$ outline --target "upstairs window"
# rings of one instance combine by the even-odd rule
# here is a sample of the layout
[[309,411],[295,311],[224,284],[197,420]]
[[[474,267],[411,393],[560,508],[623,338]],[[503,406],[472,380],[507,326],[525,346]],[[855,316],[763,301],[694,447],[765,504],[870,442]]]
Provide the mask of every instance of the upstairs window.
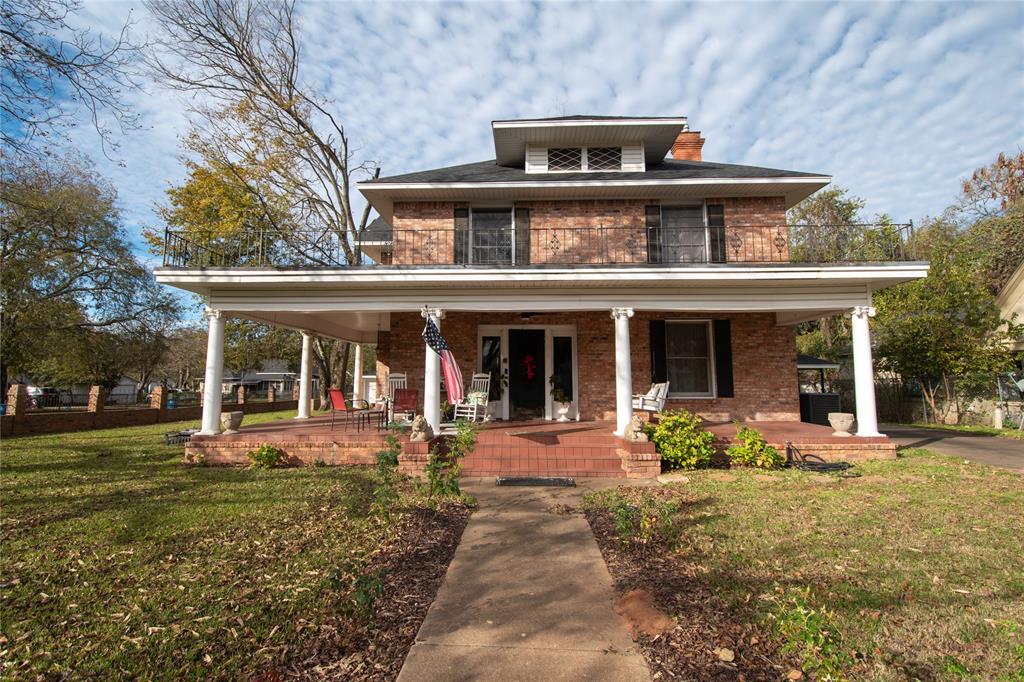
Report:
[[548,148],[548,171],[579,171],[583,169],[582,164],[582,148]]
[[622,151],[621,147],[591,147],[587,149],[587,169],[591,171],[606,170],[621,170],[622,156]]
[[618,171],[622,169],[622,147],[573,147],[569,148],[547,148],[547,168],[548,172],[585,171]]

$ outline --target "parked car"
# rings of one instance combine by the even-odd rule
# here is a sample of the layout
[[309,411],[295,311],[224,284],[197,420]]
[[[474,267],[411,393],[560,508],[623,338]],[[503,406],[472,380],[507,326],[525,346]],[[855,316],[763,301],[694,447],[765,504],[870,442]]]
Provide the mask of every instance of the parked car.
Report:
[[56,388],[52,387],[45,387],[27,386],[26,390],[30,409],[40,409],[48,407],[59,407],[71,404],[70,396]]

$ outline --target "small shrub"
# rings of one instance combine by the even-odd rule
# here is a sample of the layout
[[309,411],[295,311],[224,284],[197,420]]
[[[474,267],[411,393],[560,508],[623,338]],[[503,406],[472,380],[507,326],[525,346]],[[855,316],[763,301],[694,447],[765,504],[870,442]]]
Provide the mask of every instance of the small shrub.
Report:
[[250,459],[252,468],[263,469],[271,469],[284,463],[284,453],[279,449],[268,444],[264,444],[257,449],[247,453],[248,458]]
[[461,460],[475,448],[476,438],[479,428],[476,424],[460,419],[456,424],[456,434],[446,439],[442,446],[436,446],[432,449],[426,470],[431,496],[446,497],[461,497],[459,478],[462,466]]
[[854,662],[852,657],[845,649],[840,632],[834,622],[834,614],[823,608],[814,608],[811,604],[810,590],[804,589],[795,591],[781,604],[775,616],[776,627],[783,640],[782,652],[795,655],[803,660],[803,670],[815,672],[818,680],[845,680],[844,670]]
[[322,459],[318,459],[312,464],[316,468],[325,468],[327,467],[327,463]]
[[402,450],[401,443],[393,433],[386,436],[386,447],[377,453],[378,469],[391,468],[396,468],[399,463],[399,456]]
[[660,414],[658,423],[647,427],[649,437],[666,466],[671,469],[694,469],[708,467],[715,453],[713,434],[703,429],[701,418],[685,410],[672,410]]
[[726,452],[732,463],[764,469],[776,469],[782,467],[785,462],[785,457],[774,448],[767,444],[762,434],[757,430],[750,427],[737,425],[736,442],[728,448]]
[[676,543],[679,533],[676,517],[679,511],[678,502],[661,500],[646,496],[637,501],[631,501],[616,495],[611,501],[609,509],[616,533],[622,546],[631,546],[641,551],[657,545],[672,547]]

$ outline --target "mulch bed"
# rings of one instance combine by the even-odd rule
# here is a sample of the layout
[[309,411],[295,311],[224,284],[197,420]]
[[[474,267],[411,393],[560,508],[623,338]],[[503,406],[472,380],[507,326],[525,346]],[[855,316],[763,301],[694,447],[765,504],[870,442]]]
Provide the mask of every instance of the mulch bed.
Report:
[[[644,589],[651,593],[655,606],[677,621],[673,630],[653,637],[641,632],[634,633],[634,637],[647,661],[655,680],[779,680],[800,667],[798,661],[786,660],[780,653],[770,635],[724,604],[703,580],[701,566],[664,547],[650,547],[640,550],[620,543],[609,514],[603,510],[587,510],[586,515],[620,596],[633,589]],[[638,494],[673,495],[670,490],[637,489]],[[731,650],[733,661],[722,660],[721,649]]]
[[343,614],[321,626],[318,635],[307,648],[278,670],[258,678],[266,682],[281,680],[341,679],[355,681],[380,681],[396,679],[430,605],[434,599],[472,511],[458,502],[440,503],[437,510],[417,509],[406,518],[396,540],[376,553],[368,571],[384,575],[382,595],[373,605],[372,622],[354,622]]

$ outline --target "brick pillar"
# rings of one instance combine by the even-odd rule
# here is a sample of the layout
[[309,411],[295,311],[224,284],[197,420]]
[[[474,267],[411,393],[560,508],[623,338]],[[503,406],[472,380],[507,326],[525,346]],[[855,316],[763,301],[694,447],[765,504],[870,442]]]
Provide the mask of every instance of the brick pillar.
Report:
[[24,416],[27,408],[27,389],[24,384],[18,383],[9,385],[7,400],[7,410],[6,414],[18,417]]
[[94,413],[102,413],[104,409],[107,395],[106,390],[100,386],[91,386],[89,393],[87,411]]
[[267,400],[270,404],[276,402],[276,389],[274,385],[269,385],[267,393]]
[[156,386],[151,393],[150,408],[158,410],[157,421],[162,422],[167,421],[168,402],[168,393],[166,388],[162,386]]
[[237,393],[237,404],[241,405],[245,403],[246,391],[244,386],[239,386]]

